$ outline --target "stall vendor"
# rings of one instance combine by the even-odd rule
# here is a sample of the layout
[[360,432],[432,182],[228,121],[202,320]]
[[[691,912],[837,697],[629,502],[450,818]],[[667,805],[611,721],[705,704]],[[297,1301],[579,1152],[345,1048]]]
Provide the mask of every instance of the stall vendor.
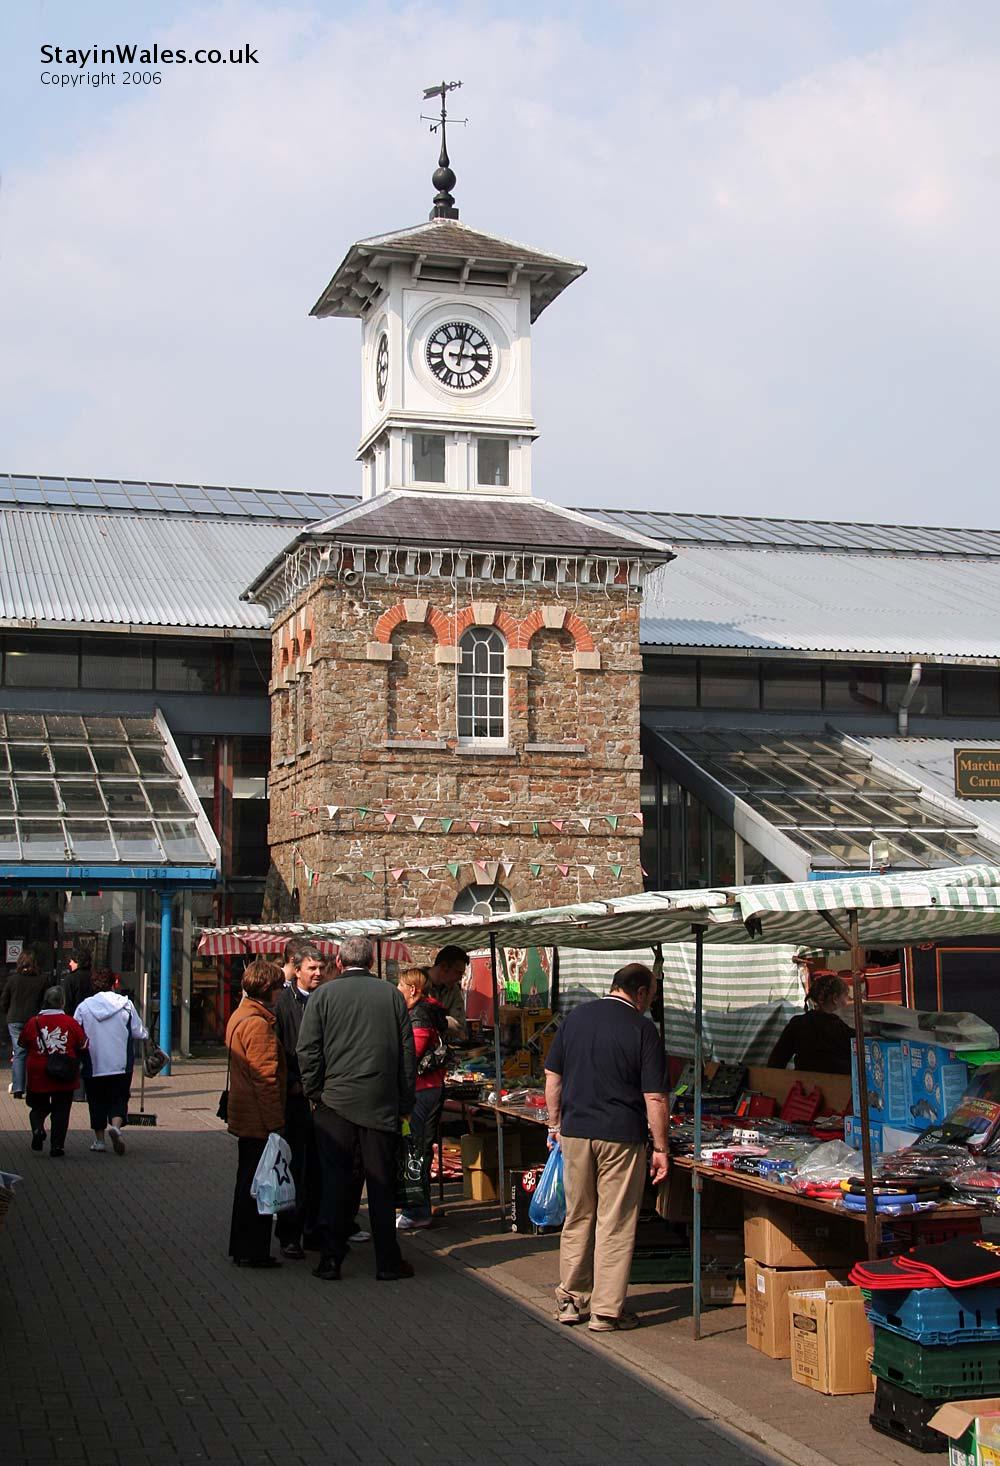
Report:
[[815,979],[807,995],[807,1012],[796,1015],[789,1021],[774,1047],[768,1061],[769,1067],[786,1068],[791,1060],[792,1069],[829,1074],[850,1075],[852,1030],[845,1019],[850,1003],[850,991],[845,981],[834,973],[827,973]]

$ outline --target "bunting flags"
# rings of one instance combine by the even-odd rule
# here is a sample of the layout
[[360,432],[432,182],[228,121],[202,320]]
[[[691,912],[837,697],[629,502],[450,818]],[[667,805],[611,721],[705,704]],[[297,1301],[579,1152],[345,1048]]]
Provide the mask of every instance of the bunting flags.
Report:
[[540,832],[540,824],[538,820],[532,820],[532,834],[534,837],[538,837]]
[[469,827],[473,833],[477,833],[481,826],[482,822],[478,820],[468,820]]
[[460,862],[448,862],[447,867],[451,875],[454,879],[458,878],[460,870]]
[[335,818],[339,810],[339,806],[335,805],[327,805],[327,813],[329,818]]
[[405,868],[393,868],[390,872],[394,881],[398,883],[406,872],[405,873]]
[[537,877],[540,875],[542,867],[537,863],[532,863],[529,867],[532,876]]
[[[359,821],[364,821],[369,815],[382,816],[388,825],[392,825],[400,815],[411,820],[414,830],[420,830],[433,811],[401,811],[383,808],[377,809],[367,805],[349,806],[330,803],[291,809],[292,818],[300,819],[325,811],[330,819],[340,816],[356,816]],[[543,822],[547,821],[559,832],[563,831],[568,821],[576,820],[585,833],[590,833],[594,819],[605,819],[614,831],[622,819],[630,817],[642,824],[644,818],[640,809],[627,814],[588,811],[582,815],[568,812],[559,815],[524,813],[522,818],[531,822],[533,835],[537,835]],[[438,817],[446,833],[457,823],[464,823],[475,833],[486,823],[508,829],[518,821],[486,811],[477,811],[471,819],[464,816]]]
[[383,811],[384,817],[387,826],[391,827],[394,823],[397,817],[396,813],[388,811]]
[[415,830],[420,830],[424,823],[426,817],[423,815],[411,815],[411,819]]
[[562,832],[565,821],[562,819],[552,819],[550,822],[557,831]]
[[590,817],[580,817],[579,822],[585,832],[590,833],[591,821]]
[[[399,884],[408,873],[419,873],[425,880],[442,878],[435,873],[446,871],[451,880],[472,879],[475,883],[494,884],[499,880],[507,880],[521,863],[509,859],[499,860],[476,859],[471,861],[453,860],[411,866],[405,865],[388,868],[386,879]],[[378,871],[343,863],[335,869],[320,872],[313,869],[297,849],[293,847],[293,864],[303,871],[305,885],[318,886],[321,877],[350,879],[359,877],[375,885]],[[557,871],[564,880],[576,872],[582,872],[591,880],[598,880],[598,865],[593,862],[555,862],[531,861],[527,867],[532,877],[537,879],[546,869]],[[606,870],[614,880],[621,880],[624,870],[624,862],[608,863]]]
[[609,824],[612,830],[617,830],[619,816],[615,814],[610,814],[605,816],[605,818]]
[[454,818],[446,817],[440,819],[440,823],[443,833],[449,834],[454,823]]

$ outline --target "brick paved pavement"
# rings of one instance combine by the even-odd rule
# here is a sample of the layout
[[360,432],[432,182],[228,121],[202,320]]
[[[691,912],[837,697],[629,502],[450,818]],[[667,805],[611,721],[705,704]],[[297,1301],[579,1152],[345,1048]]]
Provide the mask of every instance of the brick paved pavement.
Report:
[[151,1461],[258,1463],[262,1466],[557,1466],[561,1464],[659,1466],[704,1461],[723,1466],[778,1459],[765,1447],[747,1450],[722,1426],[685,1412],[593,1350],[577,1347],[523,1307],[421,1248],[411,1250],[419,1276],[399,1285],[375,1284],[367,1248],[356,1248],[340,1284],[320,1285],[300,1263],[269,1273],[236,1270],[225,1257],[236,1147],[213,1116],[221,1071],[194,1062],[150,1086],[146,1106],[158,1115],[158,1127],[129,1130],[127,1157],[90,1155],[85,1108],[77,1104],[64,1160],[29,1152],[25,1108],[6,1097],[6,1069],[0,1085],[0,1167],[24,1175],[0,1241],[0,1460],[7,1466],[136,1466]]

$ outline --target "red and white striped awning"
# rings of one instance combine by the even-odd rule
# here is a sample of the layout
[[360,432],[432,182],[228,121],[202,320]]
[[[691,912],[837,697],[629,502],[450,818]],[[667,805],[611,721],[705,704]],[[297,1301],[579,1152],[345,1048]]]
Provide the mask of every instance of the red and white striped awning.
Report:
[[336,956],[341,941],[349,936],[364,935],[381,944],[383,960],[412,961],[410,948],[404,943],[381,935],[377,930],[366,929],[368,924],[359,922],[338,924],[343,927],[357,927],[359,930],[339,930],[337,939],[330,935],[330,924],[323,924],[321,935],[303,923],[214,928],[203,928],[198,945],[198,954],[204,957],[214,957],[280,954],[289,939],[296,936],[309,939],[326,958]]

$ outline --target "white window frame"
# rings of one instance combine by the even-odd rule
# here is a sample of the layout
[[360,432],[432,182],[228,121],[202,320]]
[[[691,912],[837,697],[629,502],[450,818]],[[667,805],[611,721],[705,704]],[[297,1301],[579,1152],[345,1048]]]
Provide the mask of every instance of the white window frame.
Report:
[[[463,746],[490,747],[506,747],[509,739],[509,682],[506,639],[496,626],[473,625],[467,628],[459,640],[460,659],[456,669],[456,728],[459,744]],[[488,683],[499,676],[494,672],[478,673],[463,670],[464,649],[467,642],[473,647],[494,637],[499,642],[503,657],[502,690],[503,727],[502,735],[478,736],[474,733],[463,733],[461,703],[463,683],[463,677],[486,679]],[[473,685],[473,709],[471,721],[474,728],[476,693]],[[491,693],[487,686],[487,704]]]
[[[451,437],[448,433],[434,429],[427,431],[413,429],[408,436],[409,480],[415,484],[424,484],[440,489],[447,487],[449,483],[449,474],[450,458],[452,450]],[[444,477],[439,480],[421,479],[417,477],[416,460],[416,438],[427,437],[442,438],[444,443]]]

